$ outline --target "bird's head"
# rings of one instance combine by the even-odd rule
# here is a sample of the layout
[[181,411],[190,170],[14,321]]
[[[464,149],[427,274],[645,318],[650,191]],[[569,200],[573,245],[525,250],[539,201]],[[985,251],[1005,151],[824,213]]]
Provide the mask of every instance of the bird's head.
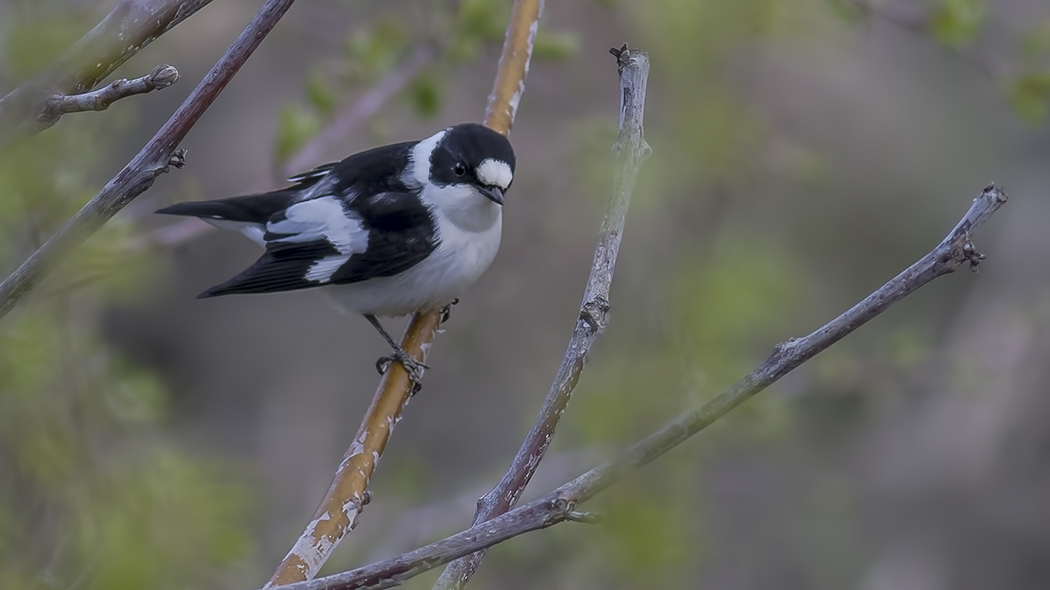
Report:
[[[503,135],[480,124],[467,123],[447,128],[420,142],[413,150],[414,175],[420,183],[433,185],[446,198],[468,198],[479,194],[499,205],[503,204],[505,192],[511,185],[515,168],[515,156],[509,140]],[[429,170],[424,173],[422,164],[429,161]]]

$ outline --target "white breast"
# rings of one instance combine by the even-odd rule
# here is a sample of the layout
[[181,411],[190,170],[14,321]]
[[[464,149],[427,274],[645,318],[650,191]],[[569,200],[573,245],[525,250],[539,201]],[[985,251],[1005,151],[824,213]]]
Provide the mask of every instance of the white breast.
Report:
[[412,268],[396,276],[373,279],[352,284],[323,287],[343,310],[350,312],[383,316],[400,316],[420,310],[439,309],[457,298],[481,276],[494,259],[500,245],[502,225],[502,208],[481,195],[472,195],[461,200],[462,206],[451,208],[432,208],[442,242],[427,258]]

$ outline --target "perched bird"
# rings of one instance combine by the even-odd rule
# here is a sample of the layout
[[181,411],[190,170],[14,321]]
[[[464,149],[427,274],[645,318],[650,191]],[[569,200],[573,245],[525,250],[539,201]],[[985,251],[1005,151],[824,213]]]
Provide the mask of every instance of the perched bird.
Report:
[[198,217],[218,227],[237,230],[266,249],[261,258],[239,275],[200,294],[200,298],[232,294],[264,293],[324,287],[343,310],[362,314],[394,349],[394,355],[380,359],[379,368],[394,360],[401,362],[417,382],[423,366],[409,356],[383,328],[376,316],[396,316],[448,306],[482,275],[492,261],[500,245],[504,194],[513,182],[515,155],[507,137],[479,124],[461,124],[441,130],[423,140],[376,147],[288,179],[295,185],[272,192],[207,201],[181,203],[158,210],[162,214]]

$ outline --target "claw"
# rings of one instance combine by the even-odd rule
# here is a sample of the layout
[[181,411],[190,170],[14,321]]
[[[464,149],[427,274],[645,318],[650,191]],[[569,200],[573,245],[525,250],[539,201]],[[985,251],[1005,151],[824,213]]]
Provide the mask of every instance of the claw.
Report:
[[400,362],[405,369],[411,381],[416,384],[421,382],[424,370],[430,368],[425,364],[420,362],[411,357],[407,352],[402,349],[398,349],[394,354],[381,357],[376,361],[376,366],[377,370],[381,375],[385,374],[392,362]]
[[442,309],[440,323],[444,324],[450,320],[451,307],[459,303],[459,299],[456,298]]

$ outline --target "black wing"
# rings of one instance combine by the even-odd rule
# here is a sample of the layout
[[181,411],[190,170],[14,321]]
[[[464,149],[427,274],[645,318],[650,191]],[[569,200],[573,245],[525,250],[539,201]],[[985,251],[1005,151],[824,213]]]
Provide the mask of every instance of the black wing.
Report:
[[[267,225],[266,252],[250,267],[232,279],[201,293],[200,298],[239,293],[260,293],[294,290],[330,284],[345,284],[394,275],[409,269],[425,259],[438,245],[434,222],[429,211],[412,192],[402,192],[355,198],[348,203],[331,196],[324,196],[299,203],[273,217]],[[347,222],[342,226],[332,222],[331,210],[338,203]],[[315,218],[304,217],[306,211],[318,213]],[[330,215],[319,215],[327,210]]]

